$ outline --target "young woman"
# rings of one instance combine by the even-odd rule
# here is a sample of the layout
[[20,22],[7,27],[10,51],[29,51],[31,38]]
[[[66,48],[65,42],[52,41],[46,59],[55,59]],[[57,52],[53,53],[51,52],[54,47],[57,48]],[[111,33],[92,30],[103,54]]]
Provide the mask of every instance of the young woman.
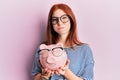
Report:
[[39,55],[38,51],[35,56],[34,65],[33,63],[32,73],[34,76],[34,80],[93,80],[94,75],[93,73],[94,65],[94,61],[92,52],[90,46],[86,44],[79,41],[77,37],[76,26],[76,20],[74,15],[71,9],[68,5],[64,4],[54,4],[50,10],[48,17],[47,30],[47,37],[45,43],[45,44],[49,45],[52,44],[63,43],[64,46],[67,53],[68,60],[67,61],[65,66],[58,69],[59,70],[53,71],[47,69],[43,69],[40,65],[38,60],[39,56]]

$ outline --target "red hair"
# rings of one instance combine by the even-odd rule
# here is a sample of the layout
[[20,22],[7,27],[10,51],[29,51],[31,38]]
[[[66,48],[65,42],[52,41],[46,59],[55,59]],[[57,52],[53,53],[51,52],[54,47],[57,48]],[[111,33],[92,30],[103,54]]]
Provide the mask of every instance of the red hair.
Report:
[[48,18],[47,29],[47,31],[46,38],[47,36],[46,40],[46,44],[50,45],[51,44],[56,44],[59,40],[58,34],[55,32],[51,23],[50,20],[54,12],[55,11],[59,9],[63,10],[66,14],[70,16],[70,20],[71,26],[70,31],[66,40],[65,45],[71,47],[73,47],[74,44],[81,44],[83,43],[79,41],[77,36],[76,21],[75,17],[71,9],[68,5],[64,4],[56,4],[52,6],[49,13]]

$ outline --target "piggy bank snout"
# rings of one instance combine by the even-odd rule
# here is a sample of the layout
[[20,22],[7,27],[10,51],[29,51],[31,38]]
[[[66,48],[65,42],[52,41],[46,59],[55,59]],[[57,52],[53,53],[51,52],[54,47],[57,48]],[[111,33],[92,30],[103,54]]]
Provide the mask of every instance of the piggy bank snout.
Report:
[[47,63],[54,63],[55,61],[55,57],[51,55],[50,54],[47,58]]

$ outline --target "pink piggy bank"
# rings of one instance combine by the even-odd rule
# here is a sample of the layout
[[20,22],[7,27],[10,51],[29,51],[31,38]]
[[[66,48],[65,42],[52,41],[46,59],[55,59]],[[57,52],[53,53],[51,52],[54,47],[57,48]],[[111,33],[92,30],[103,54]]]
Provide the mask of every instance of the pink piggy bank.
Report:
[[64,66],[66,64],[67,56],[66,52],[63,47],[63,44],[59,43],[57,44],[48,45],[42,44],[40,46],[40,53],[39,58],[41,65],[45,68],[47,68],[51,70],[55,70],[62,66]]

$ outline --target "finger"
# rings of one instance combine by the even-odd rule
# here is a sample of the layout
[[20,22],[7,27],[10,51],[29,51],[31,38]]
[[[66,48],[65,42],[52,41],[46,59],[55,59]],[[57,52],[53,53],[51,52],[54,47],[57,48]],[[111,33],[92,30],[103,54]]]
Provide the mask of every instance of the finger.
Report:
[[56,73],[58,75],[62,74],[57,70]]
[[48,69],[46,68],[42,68],[42,74],[46,74]]
[[52,71],[51,71],[51,76],[56,72]]
[[55,72],[57,75],[60,75],[57,69]]
[[51,70],[48,70],[47,72],[47,76],[50,77],[52,73]]
[[64,71],[66,71],[67,70],[69,66],[63,66],[59,68],[62,69]]
[[65,74],[65,70],[59,69],[58,68],[58,73],[64,75]]
[[48,75],[49,77],[53,75],[54,73],[54,71],[50,70],[48,70]]
[[44,67],[44,71],[47,71],[49,69],[45,68]]
[[67,67],[64,66],[60,67],[60,69],[65,70],[66,68]]

